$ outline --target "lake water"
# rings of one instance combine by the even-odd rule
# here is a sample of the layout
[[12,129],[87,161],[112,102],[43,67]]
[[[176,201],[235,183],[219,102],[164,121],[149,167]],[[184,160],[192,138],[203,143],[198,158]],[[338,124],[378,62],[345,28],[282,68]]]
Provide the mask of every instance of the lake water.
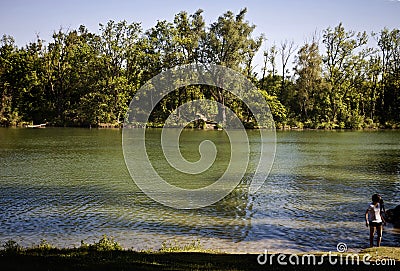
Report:
[[[230,252],[291,251],[325,250],[335,251],[339,242],[345,242],[351,252],[368,246],[368,231],[364,222],[364,214],[373,192],[382,193],[387,209],[400,204],[400,131],[303,131],[277,132],[277,146],[275,162],[268,178],[257,194],[249,195],[244,186],[240,186],[223,200],[211,206],[193,210],[179,210],[166,207],[152,200],[137,188],[126,169],[121,144],[122,131],[117,129],[85,129],[63,128],[29,129],[0,128],[0,243],[12,239],[23,245],[37,244],[43,239],[56,246],[70,246],[79,245],[81,240],[90,243],[98,240],[103,233],[111,236],[126,248],[143,249],[158,249],[163,241],[174,239],[184,243],[199,239],[204,247]],[[382,246],[400,246],[400,233],[389,226],[385,229]],[[218,137],[222,131],[188,131],[193,138],[208,136]],[[159,138],[159,130],[149,130],[149,141]],[[197,150],[199,141],[187,142],[185,148]],[[173,178],[177,185],[186,186],[188,182],[180,178]],[[250,139],[254,137],[254,131],[248,131]],[[157,164],[158,154],[151,157]],[[154,144],[154,154],[159,150]]]

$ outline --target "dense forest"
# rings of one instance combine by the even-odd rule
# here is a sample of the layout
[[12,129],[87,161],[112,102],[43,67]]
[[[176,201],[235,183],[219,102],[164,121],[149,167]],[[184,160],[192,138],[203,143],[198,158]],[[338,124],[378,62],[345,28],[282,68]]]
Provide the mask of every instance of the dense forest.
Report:
[[[400,30],[386,28],[377,33],[347,31],[342,24],[327,28],[300,46],[288,41],[283,41],[263,50],[264,63],[259,72],[255,72],[253,58],[261,49],[266,36],[253,37],[255,27],[245,19],[246,8],[235,14],[229,11],[207,26],[200,10],[191,15],[181,11],[172,21],[159,21],[151,29],[143,30],[140,23],[117,22],[111,21],[100,25],[99,33],[92,33],[83,25],[74,30],[61,29],[54,33],[50,42],[39,38],[19,49],[12,36],[4,35],[0,42],[0,126],[22,125],[29,123],[47,123],[57,126],[98,126],[105,123],[117,126],[122,123],[130,101],[140,87],[151,78],[161,72],[178,65],[193,63],[214,64],[226,66],[242,73],[257,86],[268,102],[278,127],[321,128],[400,128]],[[245,124],[249,119],[245,106],[226,93],[198,86],[177,90],[163,99],[155,110],[159,118],[152,120],[157,123],[180,105],[190,100],[202,98],[221,101],[235,112]]]

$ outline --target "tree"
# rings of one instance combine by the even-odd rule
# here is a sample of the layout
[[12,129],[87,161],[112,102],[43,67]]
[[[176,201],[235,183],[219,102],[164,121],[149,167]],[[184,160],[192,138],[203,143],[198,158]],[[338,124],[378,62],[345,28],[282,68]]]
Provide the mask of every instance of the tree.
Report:
[[206,36],[205,27],[205,23],[202,14],[203,10],[199,9],[193,14],[189,16],[186,12],[181,12],[176,15],[174,19],[174,33],[173,42],[176,48],[178,61],[180,65],[185,64],[195,63],[199,60],[201,52],[200,46],[201,40]]
[[285,84],[286,76],[288,72],[287,67],[287,65],[291,56],[294,52],[296,49],[294,46],[294,42],[292,41],[285,40],[285,41],[281,43],[281,46],[279,50],[280,56],[281,54],[282,74],[281,91],[280,95],[281,100],[288,100],[290,99],[290,95],[287,90]]
[[388,120],[394,119],[398,121],[400,120],[399,114],[400,108],[400,36],[400,29],[395,29],[391,30],[384,28],[380,33],[374,34],[378,40],[378,46],[380,50],[381,68],[382,69],[381,74],[382,75],[381,86],[380,109],[381,121],[385,122]]
[[381,68],[380,57],[377,55],[372,55],[369,60],[367,65],[366,72],[366,79],[363,84],[364,97],[362,107],[363,115],[369,117],[370,121],[374,122],[378,122],[377,115],[377,106],[379,99],[380,95],[380,88]]
[[[219,17],[217,21],[211,25],[203,43],[203,53],[200,61],[205,64],[212,64],[221,65],[242,72],[249,74],[251,69],[249,64],[261,45],[262,41],[262,37],[258,37],[254,39],[251,36],[256,26],[250,24],[244,20],[247,9],[242,9],[236,16],[230,11]],[[209,87],[208,90],[212,97],[219,103],[218,114],[218,118],[220,122],[225,123],[226,121],[225,105],[232,101],[233,97],[220,88],[213,88]],[[223,85],[222,78],[215,76],[218,85]]]
[[[198,62],[201,54],[201,42],[204,38],[205,34],[205,24],[201,14],[203,10],[198,10],[193,14],[189,15],[185,12],[178,13],[175,17],[173,23],[165,21],[158,21],[156,25],[150,29],[146,31],[144,36],[140,42],[143,49],[143,64],[141,68],[145,71],[145,76],[147,80],[165,70],[180,65]],[[161,117],[161,120],[185,102],[190,98],[200,98],[202,95],[198,87],[184,87],[175,90],[162,100],[155,108],[153,116]]]
[[[141,31],[140,23],[134,23],[128,24],[125,20],[117,23],[110,21],[105,25],[100,24],[101,36],[101,47],[100,51],[102,54],[103,65],[105,65],[104,75],[99,87],[103,90],[106,105],[108,105],[107,114],[104,116],[102,121],[119,124],[123,120],[125,111],[127,111],[129,102],[133,96],[134,91],[132,86],[128,80],[126,72],[128,68],[137,68],[132,60],[132,57],[128,63],[128,56],[132,56],[131,53],[133,49]],[[129,62],[129,67],[127,66]]]
[[[378,127],[379,123],[388,127],[396,127],[400,120],[400,29],[386,29],[373,34],[378,44],[373,48],[367,47],[368,35],[364,32],[346,31],[341,23],[333,28],[329,27],[323,33],[321,54],[319,41],[313,40],[300,48],[294,62],[294,76],[289,76],[288,66],[296,47],[293,42],[285,41],[278,47],[274,45],[264,52],[264,62],[261,80],[257,79],[253,69],[252,61],[261,44],[264,37],[253,37],[255,26],[245,20],[246,8],[237,14],[227,11],[207,28],[202,16],[203,10],[198,10],[192,14],[181,12],[176,14],[173,21],[158,21],[155,26],[143,32],[139,23],[116,22],[112,21],[100,25],[100,34],[91,33],[83,25],[75,30],[58,30],[47,45],[41,38],[20,48],[16,46],[12,37],[4,35],[0,42],[0,125],[15,125],[27,122],[49,122],[56,125],[88,126],[103,123],[120,125],[128,108],[128,104],[138,88],[150,79],[161,72],[179,65],[194,63],[202,64],[211,71],[211,64],[222,65],[240,72],[252,81],[256,81],[260,91],[269,102],[273,115],[278,122],[297,125],[300,120],[306,127],[345,128]],[[219,102],[219,107],[215,110],[216,120],[222,124],[226,121],[225,107],[230,107],[244,123],[253,121],[253,116],[245,104],[225,89],[232,80],[215,73],[213,79],[218,87],[194,85],[177,88],[155,105],[150,121],[161,123],[181,105],[191,100],[206,98]],[[277,74],[276,60],[279,54],[282,65],[282,75]]]
[[[263,55],[264,57],[264,63],[263,70],[262,68],[263,74],[261,80],[263,83],[266,77],[266,73],[269,72],[269,74],[273,77],[275,77],[276,69],[276,57],[278,52],[277,51],[275,43],[274,45],[269,48],[269,50],[265,50]],[[268,70],[268,62],[271,67],[271,70]]]
[[341,22],[338,26],[333,29],[329,27],[323,32],[323,43],[325,46],[326,54],[323,58],[326,79],[329,84],[329,89],[328,96],[330,109],[329,116],[330,121],[334,123],[340,122],[345,120],[347,114],[347,110],[345,100],[349,90],[349,80],[352,75],[354,66],[358,63],[354,58],[356,49],[358,49],[367,43],[368,38],[366,32],[360,32],[356,34],[353,30],[346,32]]
[[19,54],[24,68],[24,76],[20,78],[21,84],[20,92],[18,98],[18,110],[22,118],[26,121],[36,123],[41,123],[45,122],[47,117],[48,103],[46,97],[46,91],[45,64],[44,62],[45,48],[41,39],[37,36],[37,41],[29,43],[24,49],[19,50]]
[[315,123],[322,113],[324,105],[321,98],[322,86],[323,79],[322,76],[322,58],[319,52],[319,47],[317,42],[314,39],[310,44],[308,43],[304,44],[300,49],[296,58],[294,70],[297,77],[295,89],[296,89],[296,95],[293,103],[298,103],[294,106],[301,120],[306,121],[313,117]]
[[7,125],[14,124],[18,119],[18,112],[14,110],[15,108],[13,99],[15,90],[15,83],[17,78],[15,77],[16,67],[14,60],[15,57],[18,52],[14,39],[10,36],[4,35],[0,41],[0,125]]

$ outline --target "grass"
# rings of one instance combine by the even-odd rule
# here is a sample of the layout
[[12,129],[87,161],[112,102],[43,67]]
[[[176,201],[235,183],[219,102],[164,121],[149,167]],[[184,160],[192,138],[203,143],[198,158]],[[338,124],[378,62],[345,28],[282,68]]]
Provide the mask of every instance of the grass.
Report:
[[[92,244],[81,243],[81,247],[69,248],[56,248],[44,240],[38,245],[27,248],[22,247],[13,241],[6,242],[0,252],[0,270],[7,270],[135,270],[339,270],[371,270],[371,264],[375,265],[373,270],[381,269],[374,263],[388,258],[397,260],[394,264],[400,265],[400,248],[386,247],[366,249],[360,252],[360,259],[366,254],[370,255],[370,265],[366,265],[361,262],[359,265],[346,265],[338,261],[333,266],[327,259],[322,257],[323,252],[315,253],[316,261],[321,265],[312,265],[305,263],[297,265],[289,264],[285,266],[278,264],[277,257],[271,258],[272,254],[268,255],[268,262],[262,265],[258,264],[259,254],[228,254],[204,249],[198,240],[184,244],[173,241],[163,243],[161,249],[153,251],[141,251],[125,250],[111,238],[104,235],[99,241]],[[342,255],[344,259],[347,254],[334,253],[337,260]],[[284,253],[287,262],[291,255]],[[390,270],[396,266],[384,266]],[[305,254],[296,254],[300,257]]]
[[217,253],[220,252],[216,250],[206,249],[201,245],[200,240],[195,240],[185,244],[180,243],[176,240],[171,240],[173,241],[164,241],[159,251],[157,252],[163,252],[161,253],[170,252],[191,252],[212,253]]
[[371,259],[372,261],[384,259],[393,259],[399,262],[400,262],[400,247],[375,247],[371,248],[365,249],[360,252],[360,254],[367,254],[371,255]]

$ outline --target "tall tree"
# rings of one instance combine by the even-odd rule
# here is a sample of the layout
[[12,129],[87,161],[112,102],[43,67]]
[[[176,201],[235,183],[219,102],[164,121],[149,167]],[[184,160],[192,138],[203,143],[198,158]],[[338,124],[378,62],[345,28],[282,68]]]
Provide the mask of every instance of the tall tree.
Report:
[[315,40],[310,43],[307,43],[301,47],[296,57],[294,70],[297,77],[296,84],[296,96],[293,102],[298,104],[298,113],[302,121],[308,121],[311,117],[318,118],[321,113],[321,109],[323,108],[323,104],[321,104],[321,100],[322,84],[323,80],[322,75],[322,58],[319,52],[319,48],[318,44]]
[[[219,17],[217,21],[211,25],[204,42],[204,53],[202,56],[201,62],[208,64],[209,63],[225,66],[248,74],[251,69],[248,65],[261,45],[263,36],[252,38],[252,34],[255,28],[255,25],[251,25],[244,19],[248,9],[242,9],[236,16],[230,11]],[[212,97],[219,103],[218,113],[220,122],[225,123],[226,119],[225,106],[233,98],[226,92],[219,88],[208,88]],[[217,75],[216,80],[222,80]],[[219,85],[223,85],[223,82],[219,82]]]
[[357,63],[354,59],[355,51],[367,43],[368,39],[367,34],[364,32],[355,33],[354,31],[346,31],[341,23],[333,29],[329,27],[323,32],[323,44],[325,45],[326,53],[323,58],[326,79],[330,85],[330,90],[328,94],[330,108],[329,117],[331,122],[335,123],[345,120],[347,110],[346,108],[345,99],[349,89],[348,84],[353,72],[354,67]]
[[287,66],[289,62],[290,58],[295,51],[296,49],[294,45],[294,41],[290,41],[286,40],[283,43],[282,41],[279,51],[281,58],[282,71],[281,86],[281,91],[280,95],[282,100],[286,100],[290,99],[290,96],[287,89],[286,88],[285,82],[288,71]]
[[400,120],[399,114],[400,108],[400,36],[400,30],[396,29],[390,30],[385,28],[379,33],[375,34],[378,38],[378,45],[380,49],[381,57],[382,76],[380,104],[381,118],[382,122],[385,122],[390,119]]
[[132,60],[132,52],[141,32],[141,28],[139,23],[133,23],[129,24],[125,21],[118,22],[110,21],[106,25],[100,24],[101,38],[101,43],[100,52],[104,67],[103,72],[103,80],[99,82],[99,87],[105,95],[102,96],[104,107],[101,121],[111,123],[118,123],[122,122],[124,115],[128,107],[128,104],[133,95],[135,84],[133,87],[127,77],[127,69],[138,68]]
[[17,77],[19,77],[18,67],[15,62],[16,55],[18,54],[18,50],[15,44],[14,38],[10,36],[4,35],[0,41],[0,125],[8,125],[15,124],[18,120],[18,111],[15,110],[15,103],[14,99],[16,88]]
[[175,49],[178,53],[177,57],[180,64],[185,64],[194,63],[198,61],[200,57],[200,47],[201,39],[204,39],[206,33],[205,27],[205,23],[202,14],[203,10],[199,9],[193,15],[189,15],[185,12],[181,12],[176,15],[174,19],[174,33],[173,41]]

